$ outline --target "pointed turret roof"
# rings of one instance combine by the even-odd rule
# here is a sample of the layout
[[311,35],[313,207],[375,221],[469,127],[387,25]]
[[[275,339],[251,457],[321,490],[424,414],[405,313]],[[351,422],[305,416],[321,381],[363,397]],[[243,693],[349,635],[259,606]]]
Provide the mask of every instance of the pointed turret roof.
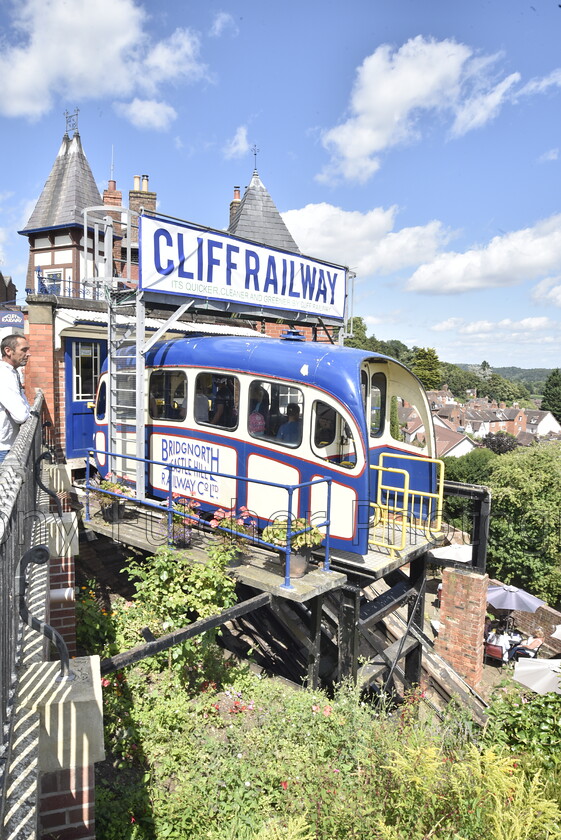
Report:
[[228,233],[270,246],[293,252],[300,253],[300,250],[290,233],[266,188],[260,179],[257,170],[254,170],[251,181],[228,228]]
[[83,217],[82,212],[85,207],[102,204],[102,199],[82,147],[79,133],[76,131],[72,139],[65,133],[61,146],[43,190],[27,224],[20,233],[25,234],[37,231],[63,227],[83,226]]

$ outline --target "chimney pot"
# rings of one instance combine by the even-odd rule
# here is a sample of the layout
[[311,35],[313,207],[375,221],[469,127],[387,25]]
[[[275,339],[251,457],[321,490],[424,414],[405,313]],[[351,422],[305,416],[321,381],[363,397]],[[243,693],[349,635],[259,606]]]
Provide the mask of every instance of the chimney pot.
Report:
[[148,192],[148,184],[149,176],[147,175],[142,175],[142,191],[147,192]]
[[134,179],[134,183],[133,190],[136,191],[140,191],[140,176],[135,174]]
[[110,179],[108,183],[108,190],[111,191],[116,191],[116,181],[112,179]]
[[238,186],[234,186],[234,201],[239,201],[240,199],[240,187]]

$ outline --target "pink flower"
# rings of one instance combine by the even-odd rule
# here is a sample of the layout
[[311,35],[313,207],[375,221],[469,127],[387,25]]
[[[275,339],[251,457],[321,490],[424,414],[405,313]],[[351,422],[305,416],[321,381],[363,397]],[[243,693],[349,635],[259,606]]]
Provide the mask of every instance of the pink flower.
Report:
[[324,707],[323,711],[323,715],[326,716],[330,716],[332,712],[332,707],[329,705],[328,705]]
[[283,790],[287,790],[288,786],[288,781],[283,781],[280,783]]
[[101,681],[101,683],[103,687],[107,687],[111,685],[111,681],[110,680],[106,678],[102,678]]
[[313,705],[312,707],[312,711],[314,714],[320,711],[320,706],[318,705]]

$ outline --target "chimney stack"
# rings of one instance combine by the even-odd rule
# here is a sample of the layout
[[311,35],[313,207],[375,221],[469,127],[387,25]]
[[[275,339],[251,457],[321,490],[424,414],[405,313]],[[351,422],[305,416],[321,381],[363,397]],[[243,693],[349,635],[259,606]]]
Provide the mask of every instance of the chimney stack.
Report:
[[240,186],[234,186],[234,195],[233,199],[230,204],[230,216],[229,221],[231,227],[235,217],[237,213],[241,203],[240,196]]

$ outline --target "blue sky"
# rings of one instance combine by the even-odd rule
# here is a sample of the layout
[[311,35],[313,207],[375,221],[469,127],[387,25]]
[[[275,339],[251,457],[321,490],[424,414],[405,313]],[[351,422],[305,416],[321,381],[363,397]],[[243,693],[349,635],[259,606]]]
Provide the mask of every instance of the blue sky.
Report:
[[136,174],[148,174],[162,213],[218,228],[226,227],[234,185],[248,185],[253,169],[252,145],[258,146],[258,172],[304,254],[351,266],[356,273],[355,310],[377,337],[435,349],[444,361],[539,367],[561,366],[561,9],[557,0],[469,0],[338,0],[238,0],[215,5],[207,0],[17,0],[0,0],[0,129],[2,160],[0,187],[0,269],[13,277],[23,300],[28,241],[16,233],[26,223],[52,166],[65,128],[64,111],[79,107],[80,137],[101,192],[112,173],[126,196]]

